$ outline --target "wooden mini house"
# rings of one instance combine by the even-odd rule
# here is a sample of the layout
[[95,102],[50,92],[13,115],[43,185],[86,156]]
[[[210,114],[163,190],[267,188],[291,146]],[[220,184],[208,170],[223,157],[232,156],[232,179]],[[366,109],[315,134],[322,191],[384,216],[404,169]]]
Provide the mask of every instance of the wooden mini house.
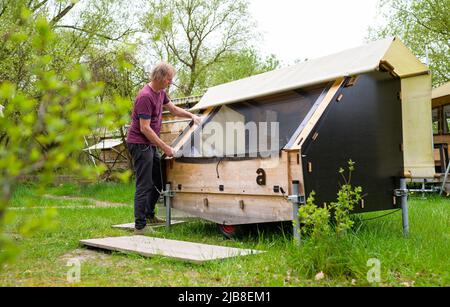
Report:
[[[394,193],[399,187],[399,178],[410,177],[432,178],[434,173],[431,126],[431,83],[429,71],[399,40],[389,38],[325,57],[210,88],[192,110],[202,111],[201,128],[191,123],[172,145],[177,152],[176,158],[167,160],[165,174],[173,192],[172,207],[221,225],[249,224],[293,220],[293,208],[287,197],[293,193],[293,181],[299,181],[299,193],[307,197],[314,190],[318,206],[334,201],[342,178],[338,172],[340,167],[345,167],[350,159],[356,163],[356,169],[352,175],[352,184],[362,186],[365,197],[354,212],[364,212],[399,208],[400,203]],[[224,127],[230,124],[246,129],[238,139],[239,129],[230,132]],[[249,127],[256,127],[257,134],[248,133]],[[213,124],[214,129],[204,129]]]

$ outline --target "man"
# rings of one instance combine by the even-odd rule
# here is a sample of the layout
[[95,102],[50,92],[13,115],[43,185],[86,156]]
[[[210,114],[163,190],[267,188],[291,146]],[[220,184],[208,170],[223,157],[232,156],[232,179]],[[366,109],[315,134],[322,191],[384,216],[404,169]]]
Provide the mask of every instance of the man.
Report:
[[176,72],[174,68],[168,63],[162,62],[155,66],[151,73],[150,82],[143,87],[136,97],[132,114],[132,123],[129,129],[127,137],[127,145],[133,159],[134,166],[136,177],[136,189],[134,201],[135,227],[135,234],[141,235],[145,232],[143,230],[147,223],[160,223],[165,222],[155,217],[155,205],[159,198],[162,189],[161,166],[160,157],[156,147],[158,147],[169,157],[174,156],[174,150],[160,139],[159,135],[162,123],[162,112],[163,104],[173,115],[182,117],[191,118],[196,124],[200,124],[200,119],[199,117],[176,106],[171,102],[166,93],[165,89],[171,84]]

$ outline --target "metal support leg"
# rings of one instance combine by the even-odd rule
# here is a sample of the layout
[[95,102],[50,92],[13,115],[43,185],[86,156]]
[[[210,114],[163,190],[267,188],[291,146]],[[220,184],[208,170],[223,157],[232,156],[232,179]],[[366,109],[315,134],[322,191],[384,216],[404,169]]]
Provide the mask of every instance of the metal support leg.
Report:
[[445,188],[445,187],[448,177],[450,170],[450,163],[448,163],[445,173],[440,192],[440,194],[441,196],[443,192]]
[[171,184],[169,183],[170,184],[166,184],[165,188],[164,197],[164,204],[166,208],[166,229],[168,230],[170,229],[171,221]]
[[425,197],[425,191],[424,193],[425,189],[425,178],[422,183],[422,199],[426,198]]
[[408,236],[409,232],[408,212],[407,194],[406,179],[404,178],[400,178],[400,188],[403,192],[401,196],[402,217],[403,227],[403,232],[405,236]]
[[301,242],[300,222],[299,219],[298,215],[299,205],[301,202],[299,192],[299,181],[294,180],[292,183],[293,190],[293,195],[289,197],[289,198],[293,205],[293,232],[294,242],[299,245]]

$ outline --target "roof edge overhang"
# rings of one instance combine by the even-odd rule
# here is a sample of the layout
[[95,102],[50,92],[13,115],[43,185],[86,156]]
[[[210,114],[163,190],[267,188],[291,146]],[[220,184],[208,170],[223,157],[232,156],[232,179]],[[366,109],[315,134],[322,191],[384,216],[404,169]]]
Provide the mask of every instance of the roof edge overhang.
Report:
[[399,38],[393,38],[391,44],[386,52],[380,61],[380,67],[385,68],[389,65],[388,70],[398,77],[402,79],[428,74],[430,73],[427,65],[423,64]]
[[432,90],[432,98],[433,100],[436,99],[443,97],[450,96],[450,81]]
[[242,79],[210,88],[196,105],[189,110],[194,111],[249,100],[293,90],[304,87],[313,86],[322,83],[334,81],[340,78],[358,75],[377,70],[387,68],[395,76],[405,78],[429,73],[428,67],[419,61],[409,49],[397,38],[387,38],[382,40],[376,41],[364,46],[354,48],[306,62]]
[[349,77],[365,73],[376,70],[378,68],[378,64],[377,66],[369,68],[356,72],[349,73],[342,75],[336,75],[321,79],[313,80],[304,83],[299,85],[291,86],[272,91],[268,91],[261,93],[256,93],[251,95],[243,96],[235,99],[231,99],[224,102],[212,103],[205,106],[199,106],[197,105],[191,108],[190,111],[195,111],[205,109],[211,107],[215,107],[223,105],[231,104],[245,101],[278,94],[285,92],[307,87],[318,85],[323,83],[332,82],[338,79],[342,78]]

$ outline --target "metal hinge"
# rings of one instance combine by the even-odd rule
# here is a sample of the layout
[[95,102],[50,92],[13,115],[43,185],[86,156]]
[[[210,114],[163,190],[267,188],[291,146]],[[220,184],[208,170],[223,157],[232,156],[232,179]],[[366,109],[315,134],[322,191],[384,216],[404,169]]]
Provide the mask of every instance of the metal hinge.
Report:
[[396,189],[394,190],[394,194],[396,197],[400,197],[407,196],[409,191],[408,189]]
[[291,202],[299,204],[304,204],[306,203],[305,196],[303,195],[290,195],[289,197],[288,195],[288,200]]
[[174,191],[170,190],[168,191],[162,191],[162,196],[165,197],[174,197],[176,193]]

